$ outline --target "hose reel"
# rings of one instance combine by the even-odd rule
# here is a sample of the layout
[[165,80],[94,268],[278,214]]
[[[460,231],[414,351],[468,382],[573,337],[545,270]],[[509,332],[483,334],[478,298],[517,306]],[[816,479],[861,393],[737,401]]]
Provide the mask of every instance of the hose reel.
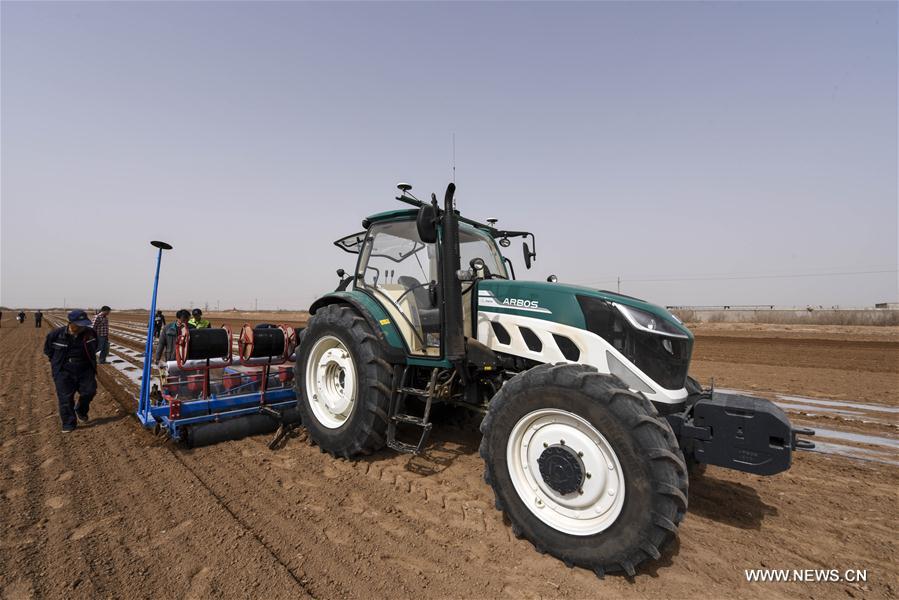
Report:
[[[238,342],[238,351],[241,365],[250,366],[262,366],[261,372],[250,375],[254,379],[258,378],[260,388],[260,403],[265,404],[265,395],[270,385],[270,366],[282,364],[288,360],[296,345],[297,336],[293,328],[285,325],[260,324],[253,327],[246,323],[242,329]],[[273,384],[284,384],[292,378],[291,374],[279,372]]]
[[285,362],[293,351],[296,345],[296,333],[292,327],[281,325],[261,324],[254,327],[246,323],[242,329],[238,342],[238,350],[241,364],[247,365],[270,364],[279,364]]
[[232,364],[232,331],[226,324],[219,328],[192,329],[183,325],[176,340],[175,351],[177,367],[183,371],[193,370],[202,371],[202,375],[189,376],[186,381],[188,389],[192,392],[201,392],[203,398],[208,398],[210,394],[210,370]]
[[176,358],[178,367],[185,370],[208,368],[212,366],[219,367],[230,364],[232,360],[232,332],[226,324],[219,328],[191,329],[183,326],[176,342]]

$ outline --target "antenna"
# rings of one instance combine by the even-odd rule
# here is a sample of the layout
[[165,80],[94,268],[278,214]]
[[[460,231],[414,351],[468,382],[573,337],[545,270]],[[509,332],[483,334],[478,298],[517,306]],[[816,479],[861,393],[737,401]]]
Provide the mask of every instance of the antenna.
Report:
[[395,199],[409,203],[411,203],[404,199],[406,196],[418,202],[421,202],[411,193],[412,185],[405,182],[399,182],[396,187],[401,191],[401,195]]
[[453,131],[452,138],[452,180],[455,184],[456,163],[455,154],[455,134]]

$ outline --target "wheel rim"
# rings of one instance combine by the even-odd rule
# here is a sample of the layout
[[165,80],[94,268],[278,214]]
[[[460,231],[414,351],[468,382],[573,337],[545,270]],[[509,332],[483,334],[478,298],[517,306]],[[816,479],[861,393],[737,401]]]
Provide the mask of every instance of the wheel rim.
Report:
[[614,523],[621,511],[625,497],[624,475],[617,456],[611,445],[595,427],[579,415],[558,409],[542,409],[527,414],[516,423],[508,440],[506,456],[511,480],[524,505],[540,520],[554,529],[571,535],[586,536],[604,531]]
[[334,336],[326,336],[315,342],[306,364],[306,392],[313,415],[323,426],[332,429],[339,428],[350,418],[356,403],[357,389],[356,369],[352,356],[342,342]]

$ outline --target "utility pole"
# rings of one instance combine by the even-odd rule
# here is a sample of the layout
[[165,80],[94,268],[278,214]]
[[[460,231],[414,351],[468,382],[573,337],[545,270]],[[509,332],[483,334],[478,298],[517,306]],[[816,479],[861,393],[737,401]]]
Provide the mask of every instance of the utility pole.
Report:
[[258,298],[254,298],[254,311],[258,311]]
[[617,278],[617,292],[620,293],[620,287],[621,281],[620,274]]

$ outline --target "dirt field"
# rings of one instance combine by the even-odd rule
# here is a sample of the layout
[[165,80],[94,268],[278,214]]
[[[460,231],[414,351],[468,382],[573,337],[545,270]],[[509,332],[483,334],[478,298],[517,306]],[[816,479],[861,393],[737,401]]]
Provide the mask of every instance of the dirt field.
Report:
[[[675,542],[658,562],[641,568],[634,580],[571,569],[516,539],[493,506],[492,491],[483,483],[477,436],[466,430],[439,426],[427,455],[413,459],[386,451],[359,462],[334,461],[298,436],[273,453],[259,437],[189,451],[157,440],[120,407],[113,384],[102,388],[93,406],[91,423],[72,434],[61,435],[52,382],[41,346],[48,329],[36,330],[31,322],[18,326],[7,316],[0,327],[0,581],[3,598],[183,597],[448,598],[697,598],[894,598],[898,596],[899,465],[817,453],[799,453],[791,471],[768,479],[714,468],[690,485],[690,511]],[[694,372],[705,384],[713,375],[718,387],[899,407],[899,328],[816,328],[798,332],[779,326],[718,326],[698,327]],[[867,583],[746,583],[744,570],[766,567],[788,569],[867,569]],[[790,416],[799,421],[897,439],[896,414],[888,411],[869,421],[799,410]],[[232,315],[228,321],[303,321],[301,316]],[[116,314],[118,328],[135,319]]]

